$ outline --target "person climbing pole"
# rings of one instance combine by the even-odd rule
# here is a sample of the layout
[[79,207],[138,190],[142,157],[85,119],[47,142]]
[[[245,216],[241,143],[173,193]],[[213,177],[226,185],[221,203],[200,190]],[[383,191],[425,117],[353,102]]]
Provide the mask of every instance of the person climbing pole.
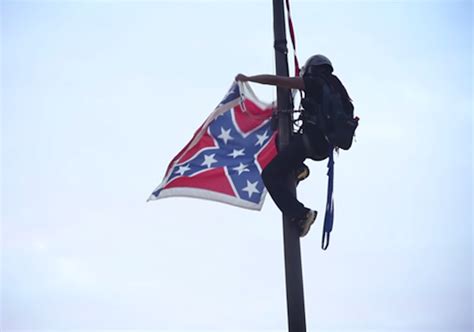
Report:
[[296,174],[296,181],[301,181],[309,175],[309,170],[303,162],[308,158],[318,161],[326,159],[333,148],[333,144],[328,139],[328,131],[331,126],[322,118],[324,94],[329,91],[340,96],[343,107],[353,114],[354,107],[345,87],[339,79],[333,73],[333,66],[330,60],[323,55],[318,54],[310,57],[302,68],[298,77],[289,77],[265,74],[252,76],[239,74],[235,77],[235,81],[251,82],[281,87],[289,89],[297,89],[304,92],[303,107],[303,133],[292,135],[289,145],[279,151],[277,155],[265,168],[262,173],[264,183],[273,200],[282,213],[298,224],[300,231],[300,236],[304,237],[309,231],[317,216],[317,211],[307,208],[296,198],[287,185],[286,180],[290,174]]

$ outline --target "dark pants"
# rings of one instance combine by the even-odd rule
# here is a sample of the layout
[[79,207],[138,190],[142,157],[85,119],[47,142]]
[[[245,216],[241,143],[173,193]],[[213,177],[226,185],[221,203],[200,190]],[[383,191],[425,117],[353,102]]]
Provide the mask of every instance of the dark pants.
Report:
[[306,158],[310,158],[316,160],[322,160],[328,157],[329,146],[324,137],[317,128],[309,127],[305,127],[305,136],[298,134],[293,136],[288,146],[278,152],[277,156],[266,166],[262,173],[262,177],[265,185],[269,193],[276,204],[283,214],[291,218],[301,219],[308,210],[295,196],[289,189],[288,182],[295,179],[295,170],[303,163]]

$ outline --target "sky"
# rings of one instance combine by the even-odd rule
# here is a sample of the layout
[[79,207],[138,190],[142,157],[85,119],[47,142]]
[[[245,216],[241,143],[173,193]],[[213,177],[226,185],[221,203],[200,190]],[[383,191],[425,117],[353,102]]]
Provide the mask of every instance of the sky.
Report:
[[[275,73],[271,1],[1,1],[1,330],[59,330],[145,329],[175,331],[285,331],[287,326],[281,214],[268,196],[261,212],[190,198],[170,198],[146,203],[146,199],[164,176],[165,168],[226,93],[236,74]],[[353,99],[356,113],[361,119],[355,143],[350,151],[342,151],[335,161],[335,223],[328,251],[320,250],[321,229],[326,193],[326,163],[309,162],[311,176],[298,187],[298,198],[321,213],[308,236],[301,240],[307,331],[403,330],[408,331],[469,331],[473,330],[473,242],[472,215],[473,7],[470,1],[291,1],[300,63],[316,52],[328,56]],[[269,103],[277,97],[274,88],[252,85],[259,97]]]

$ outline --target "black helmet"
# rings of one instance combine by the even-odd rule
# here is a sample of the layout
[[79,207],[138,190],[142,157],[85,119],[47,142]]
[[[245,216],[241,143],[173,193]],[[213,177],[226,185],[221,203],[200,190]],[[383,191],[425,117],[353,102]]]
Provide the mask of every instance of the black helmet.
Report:
[[313,66],[318,66],[327,65],[330,69],[331,73],[333,71],[333,67],[331,62],[327,57],[323,55],[318,54],[312,56],[307,60],[305,64],[301,69],[301,75],[303,75],[308,72],[308,69]]

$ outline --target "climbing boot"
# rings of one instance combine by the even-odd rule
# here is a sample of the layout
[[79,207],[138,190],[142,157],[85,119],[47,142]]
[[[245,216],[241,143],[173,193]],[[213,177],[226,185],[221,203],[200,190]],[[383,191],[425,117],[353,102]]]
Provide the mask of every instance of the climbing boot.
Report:
[[303,163],[299,165],[296,170],[296,183],[297,185],[302,181],[308,177],[310,173],[308,166]]
[[300,237],[304,237],[309,231],[311,226],[314,222],[317,216],[317,211],[308,209],[308,210],[303,218],[299,220],[300,233]]

